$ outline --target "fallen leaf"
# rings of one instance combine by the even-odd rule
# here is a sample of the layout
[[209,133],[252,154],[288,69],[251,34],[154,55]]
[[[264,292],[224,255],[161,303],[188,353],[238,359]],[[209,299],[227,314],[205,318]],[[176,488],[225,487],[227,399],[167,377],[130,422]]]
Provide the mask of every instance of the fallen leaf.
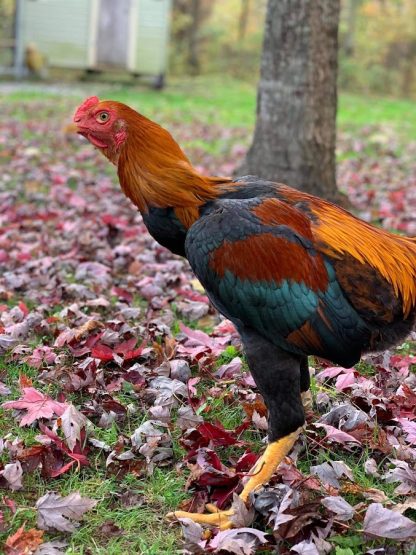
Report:
[[205,552],[204,548],[207,542],[201,538],[203,538],[204,531],[201,525],[188,518],[180,518],[179,521],[180,522],[184,538],[185,548],[193,554],[201,554]]
[[92,319],[90,319],[82,325],[76,329],[74,331],[74,338],[78,341],[85,335],[89,334],[91,332],[104,327],[104,325],[100,322],[96,320]]
[[321,423],[315,423],[315,426],[324,428],[326,432],[326,439],[334,441],[340,443],[344,444],[349,442],[359,444],[361,445],[361,442],[351,435],[336,428],[330,425],[325,424]]
[[107,345],[101,344],[97,344],[92,348],[91,353],[92,358],[96,358],[105,362],[112,360],[113,360],[114,356],[113,350],[109,347]]
[[290,550],[299,554],[297,555],[320,555],[320,554],[316,546],[313,542],[305,540],[293,546],[291,546]]
[[267,541],[265,533],[252,528],[245,528],[243,527],[219,532],[211,541],[208,545],[217,552],[225,551],[226,552],[238,555],[251,555],[255,553],[258,547],[268,542]]
[[120,527],[116,525],[114,521],[108,520],[110,521],[106,521],[102,524],[101,524],[97,530],[101,537],[107,538],[116,537],[123,535],[123,531]]
[[344,463],[341,461],[331,461],[330,463],[326,462],[322,463],[322,464],[310,467],[310,473],[318,476],[323,483],[339,488],[340,486],[339,478],[345,477],[349,479],[349,480],[353,480],[352,470]]
[[233,510],[233,514],[230,518],[235,528],[248,527],[253,522],[254,518],[254,510],[251,506],[248,509],[245,503],[238,495],[234,493],[233,496],[233,502],[231,506]]
[[35,555],[64,555],[68,544],[67,542],[60,540],[55,540],[50,542],[46,542],[40,545],[34,554]]
[[32,387],[23,389],[23,397],[16,401],[8,401],[2,404],[2,407],[9,410],[11,409],[26,410],[27,412],[20,421],[20,426],[24,426],[29,425],[39,418],[50,418],[54,415],[61,416],[67,408],[67,403],[62,403],[52,400],[51,398]]
[[219,446],[227,446],[234,445],[239,442],[232,434],[226,430],[219,424],[215,425],[208,422],[204,422],[199,425],[197,429],[200,434],[205,437],[212,441],[214,445]]
[[396,504],[391,507],[391,510],[402,513],[402,514],[408,510],[408,509],[415,510],[416,510],[416,497],[406,499],[403,503],[400,503]]
[[346,500],[339,496],[330,496],[322,499],[321,502],[325,507],[336,515],[337,520],[347,521],[353,518],[355,511],[354,509]]
[[413,521],[397,512],[385,508],[379,503],[372,503],[368,508],[364,519],[363,528],[364,533],[372,537],[386,538],[398,540],[405,540],[416,537],[416,523]]
[[36,503],[36,508],[38,513],[37,522],[38,527],[44,530],[56,530],[66,532],[75,532],[77,524],[71,521],[80,521],[85,513],[93,508],[97,504],[96,500],[81,497],[78,492],[74,492],[65,497],[55,493],[49,492],[40,498]]
[[373,501],[376,503],[385,503],[389,501],[389,499],[383,491],[376,488],[367,488],[355,483],[349,483],[347,484],[343,484],[340,491],[343,493],[355,495],[355,496],[359,495],[366,499]]
[[0,382],[0,395],[9,395],[11,392],[10,388],[6,386],[3,382]]
[[5,555],[29,555],[34,554],[37,548],[42,544],[44,531],[32,528],[26,531],[25,530],[25,525],[22,525],[17,531],[17,532],[7,538],[5,544]]
[[70,404],[62,415],[61,418],[61,426],[65,437],[65,441],[72,452],[77,442],[77,441],[81,441],[81,430],[86,427],[87,420],[85,416],[80,412],[71,404]]
[[196,427],[203,422],[203,418],[199,415],[195,413],[191,406],[181,406],[178,411],[178,417],[176,423],[181,429],[185,430],[189,428],[193,428]]
[[11,490],[16,491],[22,489],[23,485],[22,484],[22,478],[23,472],[21,464],[18,460],[17,462],[6,464],[3,471],[0,472],[1,475],[6,479]]
[[383,477],[386,482],[389,483],[399,482],[399,484],[396,488],[394,492],[397,495],[406,495],[416,492],[416,470],[412,469],[406,461],[396,460],[391,461],[395,466],[395,468],[389,470]]
[[364,465],[364,469],[366,473],[372,476],[376,477],[380,477],[378,470],[376,461],[372,458],[368,458],[365,462]]
[[409,419],[405,418],[399,418],[398,420],[401,425],[403,429],[407,435],[406,439],[412,444],[416,444],[416,422],[410,421]]

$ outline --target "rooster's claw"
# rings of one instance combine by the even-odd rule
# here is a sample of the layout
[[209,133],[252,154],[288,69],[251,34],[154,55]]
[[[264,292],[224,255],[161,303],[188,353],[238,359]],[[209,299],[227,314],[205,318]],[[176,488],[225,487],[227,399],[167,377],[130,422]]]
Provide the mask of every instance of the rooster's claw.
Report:
[[233,527],[233,522],[229,517],[233,515],[234,511],[231,509],[224,511],[219,511],[215,506],[210,504],[207,507],[211,514],[201,513],[192,513],[184,511],[177,511],[166,514],[168,519],[179,519],[188,518],[197,523],[219,528],[221,530],[226,530]]

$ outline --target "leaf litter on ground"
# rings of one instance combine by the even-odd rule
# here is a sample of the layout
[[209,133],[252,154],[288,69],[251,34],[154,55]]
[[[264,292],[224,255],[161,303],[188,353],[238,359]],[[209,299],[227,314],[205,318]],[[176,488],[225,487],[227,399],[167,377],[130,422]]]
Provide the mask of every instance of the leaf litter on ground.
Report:
[[[17,121],[10,106],[1,123],[1,141],[8,146],[0,159],[4,171],[0,179],[0,347],[5,362],[0,366],[0,391],[3,414],[19,425],[0,439],[0,484],[5,493],[0,524],[6,528],[13,518],[13,495],[26,496],[37,512],[37,528],[16,527],[5,534],[5,552],[60,553],[86,511],[99,510],[101,500],[82,497],[75,491],[59,494],[64,477],[98,468],[105,476],[147,478],[156,468],[171,469],[186,477],[188,496],[181,508],[202,511],[209,501],[224,509],[233,504],[263,445],[267,412],[248,371],[235,328],[216,314],[185,261],[157,245],[148,234],[139,215],[119,191],[114,172],[88,144],[61,134],[58,122],[70,115],[63,103],[48,109],[49,119],[30,120],[33,110],[46,110],[44,101],[21,107],[26,117]],[[307,554],[328,553],[359,535],[359,552],[387,553],[386,540],[391,539],[404,554],[415,537],[414,510],[416,443],[414,335],[398,351],[369,356],[353,369],[330,366],[324,361],[314,361],[315,410],[305,436],[269,483],[251,498],[254,511],[238,505],[235,530],[207,532],[190,521],[183,521],[185,548],[188,553],[223,552],[249,554],[266,549]],[[400,145],[400,159],[395,153],[395,136],[391,137],[392,149],[373,144],[374,153],[363,152],[363,144],[374,135],[375,129],[363,129],[359,140],[349,133],[340,133],[339,150],[354,154],[339,164],[339,181],[357,214],[386,228],[416,235],[415,144]],[[241,159],[246,146],[242,132],[194,124],[173,124],[177,140],[201,135],[208,143],[226,132],[228,149],[216,156],[191,146],[189,153],[201,172],[230,174]],[[145,495],[119,490],[116,498],[122,507],[146,505]],[[44,482],[44,494],[33,504],[28,483],[37,473]],[[123,537],[118,523],[102,522],[96,537]],[[8,368],[21,368],[20,376],[10,377]],[[30,440],[22,431],[35,432]]]

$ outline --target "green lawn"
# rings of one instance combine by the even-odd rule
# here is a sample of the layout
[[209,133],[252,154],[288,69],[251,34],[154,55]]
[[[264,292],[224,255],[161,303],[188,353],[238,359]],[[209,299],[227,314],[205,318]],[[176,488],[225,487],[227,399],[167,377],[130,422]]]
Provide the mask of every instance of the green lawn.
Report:
[[[255,119],[256,89],[253,85],[225,78],[204,76],[200,78],[178,80],[171,77],[165,90],[156,92],[146,87],[121,86],[89,83],[65,86],[64,94],[67,100],[69,114],[71,112],[70,97],[74,95],[74,104],[84,96],[97,94],[101,97],[114,99],[130,104],[146,115],[159,121],[192,121],[196,119],[208,123],[226,126],[253,127]],[[392,126],[399,133],[410,139],[416,139],[416,103],[409,100],[375,97],[366,97],[353,94],[339,92],[338,123],[340,129],[358,129],[365,126],[382,124]],[[35,99],[44,99],[46,95],[55,98],[63,95],[40,90],[38,85],[29,86],[20,91],[2,94],[0,89],[0,100],[7,102],[23,102]]]

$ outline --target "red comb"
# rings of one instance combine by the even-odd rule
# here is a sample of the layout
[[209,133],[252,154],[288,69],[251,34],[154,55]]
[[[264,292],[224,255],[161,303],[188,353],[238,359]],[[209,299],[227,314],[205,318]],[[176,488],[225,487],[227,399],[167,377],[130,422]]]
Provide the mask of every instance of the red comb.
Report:
[[97,96],[93,96],[88,98],[79,106],[74,116],[74,122],[76,122],[80,120],[89,110],[91,108],[96,105],[100,102],[98,97]]

